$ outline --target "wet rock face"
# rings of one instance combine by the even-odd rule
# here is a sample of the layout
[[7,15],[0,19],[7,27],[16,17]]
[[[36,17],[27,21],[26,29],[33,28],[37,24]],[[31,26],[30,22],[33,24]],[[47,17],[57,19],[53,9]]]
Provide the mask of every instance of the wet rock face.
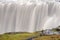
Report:
[[59,35],[60,33],[60,31],[55,31],[48,29],[49,30],[44,30],[42,34],[49,35],[54,35],[52,34]]
[[30,39],[26,39],[28,40],[32,40],[32,38],[28,38]]
[[41,31],[41,34],[47,35],[51,35],[55,34],[56,35],[60,35],[60,26],[58,26],[58,27],[50,29],[48,29]]

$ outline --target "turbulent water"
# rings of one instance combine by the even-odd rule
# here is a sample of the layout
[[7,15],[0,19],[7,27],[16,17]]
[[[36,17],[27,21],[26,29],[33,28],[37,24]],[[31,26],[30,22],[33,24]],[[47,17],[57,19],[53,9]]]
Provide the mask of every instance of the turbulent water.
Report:
[[[33,2],[29,3],[31,2],[23,3],[21,3],[17,2],[19,3],[15,2],[11,2],[7,3],[3,2],[0,2],[0,34],[11,32],[32,32],[30,33],[43,30],[48,29],[54,28],[60,25],[60,17],[59,19],[60,15],[60,10],[59,12],[60,8],[60,3],[58,2],[45,2],[31,3]],[[50,10],[50,8],[51,8],[51,9]]]

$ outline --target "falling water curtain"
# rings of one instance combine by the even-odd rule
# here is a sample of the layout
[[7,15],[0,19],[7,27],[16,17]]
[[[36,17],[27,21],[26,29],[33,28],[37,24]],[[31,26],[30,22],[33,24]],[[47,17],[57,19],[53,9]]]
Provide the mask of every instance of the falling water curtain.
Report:
[[60,17],[59,19],[60,15],[60,3],[55,1],[56,0],[45,1],[47,0],[37,0],[39,1],[35,0],[28,0],[30,1],[26,0],[0,0],[0,34],[11,32],[28,32],[33,33],[34,32],[43,30],[48,29],[54,28],[58,26],[59,24],[60,26]]

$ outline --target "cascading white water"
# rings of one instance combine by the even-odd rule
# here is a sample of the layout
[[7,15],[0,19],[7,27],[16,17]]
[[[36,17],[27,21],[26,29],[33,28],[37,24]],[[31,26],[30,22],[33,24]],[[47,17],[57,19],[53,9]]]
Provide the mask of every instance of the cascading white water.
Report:
[[56,28],[57,26],[57,22],[58,20],[56,16],[55,15],[51,17],[48,17],[48,18],[44,25],[43,30],[48,29]]
[[[60,8],[60,3],[58,2],[53,2],[39,1],[36,0],[35,2],[34,0],[32,1],[33,0],[29,1],[31,0],[23,2],[22,0],[20,2],[19,0],[16,2],[11,2],[12,1],[10,0],[10,2],[7,1],[8,2],[0,2],[0,6],[1,4],[0,9],[0,34],[11,32],[30,32],[30,33],[43,30],[48,29],[54,28],[60,25],[60,20],[59,22],[60,18],[59,19],[60,15],[59,17],[60,10],[59,12]],[[18,3],[18,1],[19,1],[19,2]],[[36,1],[37,1],[37,2],[36,3]],[[50,5],[50,3],[51,3],[51,4]]]

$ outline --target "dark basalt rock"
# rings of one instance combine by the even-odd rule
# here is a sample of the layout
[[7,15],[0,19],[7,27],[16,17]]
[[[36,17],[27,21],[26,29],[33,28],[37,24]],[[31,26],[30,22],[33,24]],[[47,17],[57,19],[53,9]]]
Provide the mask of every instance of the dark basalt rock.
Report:
[[26,40],[32,40],[34,38],[29,38]]

